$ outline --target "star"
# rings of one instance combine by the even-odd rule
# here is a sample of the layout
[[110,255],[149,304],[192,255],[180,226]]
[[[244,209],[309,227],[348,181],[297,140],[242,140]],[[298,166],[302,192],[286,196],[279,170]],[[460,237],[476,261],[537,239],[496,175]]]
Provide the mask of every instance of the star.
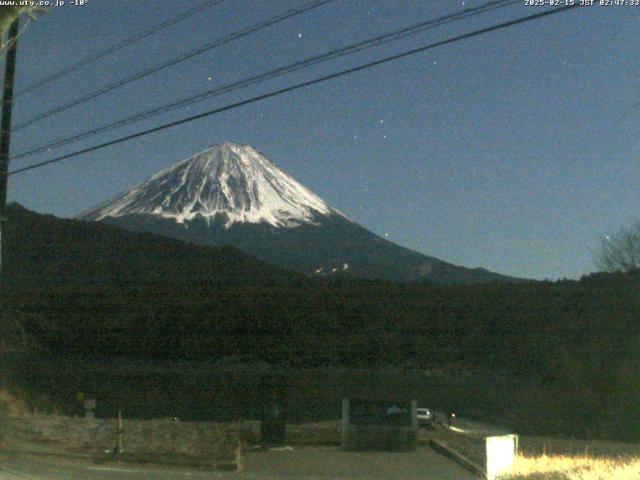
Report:
[[208,81],[212,81],[212,77],[210,76],[207,77]]
[[379,121],[380,124],[383,124],[384,122],[383,118],[382,120],[381,118]]
[[383,135],[383,139],[386,139],[388,137],[385,135]]
[[302,38],[303,34],[302,36],[302,33],[298,33],[297,36],[298,34],[298,38]]

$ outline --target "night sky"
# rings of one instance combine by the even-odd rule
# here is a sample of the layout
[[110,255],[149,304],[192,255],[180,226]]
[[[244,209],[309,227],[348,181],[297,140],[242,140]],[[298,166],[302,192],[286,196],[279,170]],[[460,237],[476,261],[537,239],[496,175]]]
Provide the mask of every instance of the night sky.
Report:
[[[399,244],[458,265],[485,268],[508,275],[540,279],[575,278],[595,270],[592,253],[601,238],[631,223],[640,213],[639,111],[629,111],[640,99],[640,7],[612,6],[581,8],[452,44],[330,82],[270,99],[63,162],[10,177],[9,199],[36,211],[70,217],[139,182],[163,168],[226,139],[252,145],[334,207],[367,228]],[[407,25],[484,3],[480,1],[336,0],[329,4],[204,54],[16,132],[11,140],[14,154],[156,106]],[[60,6],[27,27],[18,41],[17,89],[200,3],[194,0],[89,0],[86,6]],[[230,0],[14,101],[14,124],[133,73],[306,2],[278,0]],[[38,156],[13,162],[12,169],[315,77],[517,17],[541,11],[546,7],[527,7],[521,4],[452,24],[176,111]]]

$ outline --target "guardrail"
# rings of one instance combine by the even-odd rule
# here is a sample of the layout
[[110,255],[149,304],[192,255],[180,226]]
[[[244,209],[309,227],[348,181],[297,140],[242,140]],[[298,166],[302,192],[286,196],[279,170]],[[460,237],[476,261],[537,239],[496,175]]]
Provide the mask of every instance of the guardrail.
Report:
[[495,480],[499,475],[510,472],[518,447],[518,436],[514,434],[498,434],[495,430],[491,432],[473,431],[460,428],[454,425],[445,425],[439,422],[436,426],[435,438],[431,440],[432,447],[441,453],[451,458],[469,470],[489,480]]

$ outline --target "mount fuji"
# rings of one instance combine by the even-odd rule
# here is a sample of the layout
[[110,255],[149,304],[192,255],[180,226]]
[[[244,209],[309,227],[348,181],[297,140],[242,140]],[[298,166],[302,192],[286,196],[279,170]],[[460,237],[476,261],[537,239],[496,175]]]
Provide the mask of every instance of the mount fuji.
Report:
[[481,268],[471,269],[457,266],[396,245],[374,234],[352,221],[283,171],[251,146],[226,142],[210,148],[157,173],[139,185],[79,215],[80,219],[106,222],[134,231],[144,231],[205,245],[232,245],[259,259],[281,267],[314,275],[348,275],[357,277],[398,281],[426,281],[436,283],[481,283],[516,280]]

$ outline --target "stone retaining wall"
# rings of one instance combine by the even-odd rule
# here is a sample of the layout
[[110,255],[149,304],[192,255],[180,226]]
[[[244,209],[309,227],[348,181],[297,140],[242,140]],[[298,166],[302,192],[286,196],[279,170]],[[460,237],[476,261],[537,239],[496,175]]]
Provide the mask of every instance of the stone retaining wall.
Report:
[[[138,420],[123,419],[123,444],[125,451],[132,453],[178,454],[199,457],[205,457],[214,453],[225,443],[235,448],[240,437],[247,443],[256,444],[260,442],[260,421],[244,421],[237,423],[195,422],[185,422],[168,419]],[[113,449],[117,442],[117,419],[85,418],[52,415],[32,414],[17,416],[8,416],[8,421],[4,423],[3,431],[9,439],[22,443],[46,444],[70,450],[98,453]],[[321,422],[302,424],[287,424],[286,433],[286,442],[290,444],[321,445],[339,445],[341,441],[340,421]]]
[[[213,457],[226,456],[224,450],[233,450],[238,444],[240,438],[249,439],[257,437],[258,422],[224,423],[200,422],[182,422],[169,419],[141,420],[130,420],[124,419],[122,425],[123,448],[127,453],[160,455],[164,454],[183,455],[193,457]],[[17,442],[47,444],[71,450],[80,450],[98,453],[113,449],[117,443],[117,419],[77,418],[53,415],[31,415],[20,417],[10,416],[6,425],[6,438]]]

